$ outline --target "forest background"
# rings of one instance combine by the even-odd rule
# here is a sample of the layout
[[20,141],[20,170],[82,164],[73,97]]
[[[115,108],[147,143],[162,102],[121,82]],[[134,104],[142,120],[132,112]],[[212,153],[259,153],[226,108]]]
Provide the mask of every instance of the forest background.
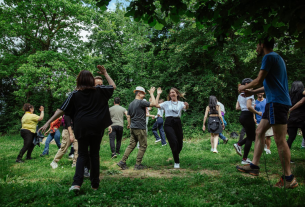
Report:
[[[161,98],[165,99],[171,87],[175,87],[186,93],[186,100],[190,105],[190,109],[182,115],[185,138],[196,137],[202,133],[201,127],[205,108],[208,104],[209,95],[215,95],[219,101],[225,105],[226,111],[225,119],[228,123],[227,131],[239,131],[241,127],[238,122],[239,112],[235,111],[235,106],[238,94],[237,85],[245,78],[255,78],[260,70],[261,57],[257,57],[255,51],[258,38],[261,34],[255,32],[250,23],[241,22],[241,27],[232,29],[226,36],[219,38],[216,22],[211,21],[207,24],[202,24],[192,15],[188,14],[165,16],[161,2],[155,1],[155,14],[161,18],[152,19],[142,14],[138,18],[132,9],[132,5],[126,9],[126,2],[118,3],[115,9],[110,10],[94,1],[90,0],[36,0],[30,1],[4,0],[0,5],[0,79],[0,134],[18,132],[21,127],[20,120],[23,114],[22,107],[24,103],[30,103],[34,105],[37,113],[40,105],[45,107],[45,122],[76,87],[76,77],[80,71],[86,69],[97,75],[96,64],[104,65],[117,85],[113,97],[121,97],[121,103],[126,109],[134,97],[133,91],[136,86],[142,86],[146,89],[152,87],[162,87],[163,91]],[[288,74],[289,87],[294,80],[304,80],[305,59],[303,50],[295,46],[296,40],[286,41],[290,31],[282,31],[282,35],[277,35],[275,49],[285,60]],[[278,21],[274,21],[269,24],[265,22],[264,29],[270,33],[270,28],[282,28],[286,25]],[[113,106],[113,98],[108,105]],[[87,37],[82,36],[85,30]],[[189,4],[195,3],[189,0]]]

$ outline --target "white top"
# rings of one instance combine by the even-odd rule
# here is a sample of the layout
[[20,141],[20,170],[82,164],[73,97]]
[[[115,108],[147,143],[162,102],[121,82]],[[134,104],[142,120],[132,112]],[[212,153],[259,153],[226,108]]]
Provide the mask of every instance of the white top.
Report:
[[163,109],[165,112],[165,117],[181,117],[181,113],[183,109],[185,111],[187,110],[183,108],[184,106],[184,102],[180,101],[176,102],[170,101],[166,101],[162,103],[158,105],[160,105],[160,109]]
[[223,104],[221,102],[217,101],[217,105],[220,106],[221,111],[225,114],[226,112],[225,113],[225,108]]
[[241,108],[241,111],[249,111],[247,107],[247,100],[252,99],[252,106],[254,109],[255,100],[254,95],[248,97],[244,97],[240,94],[238,97],[238,98],[237,102],[238,101]]
[[158,116],[158,115],[162,118],[164,114],[164,110],[158,108],[158,111],[156,116],[154,117],[157,118]]

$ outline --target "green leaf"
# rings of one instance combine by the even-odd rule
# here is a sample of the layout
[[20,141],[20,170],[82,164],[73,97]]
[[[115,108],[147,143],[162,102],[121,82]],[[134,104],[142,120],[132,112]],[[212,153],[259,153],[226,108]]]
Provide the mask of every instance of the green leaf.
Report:
[[203,50],[208,50],[209,45],[204,45],[203,48]]
[[192,26],[192,28],[196,28],[196,23],[193,23]]
[[163,28],[165,26],[157,21],[155,27],[156,30],[162,30]]
[[180,15],[170,14],[170,17],[173,22],[178,23],[180,19],[179,16]]

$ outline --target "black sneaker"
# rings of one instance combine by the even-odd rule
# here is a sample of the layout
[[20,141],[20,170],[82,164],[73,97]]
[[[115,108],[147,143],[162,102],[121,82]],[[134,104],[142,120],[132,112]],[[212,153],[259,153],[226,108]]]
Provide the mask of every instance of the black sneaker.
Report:
[[24,161],[20,159],[16,159],[16,162],[19,163],[23,163]]
[[122,161],[120,161],[120,162],[116,164],[120,167],[121,167],[122,170],[128,169],[127,165],[125,165],[127,164]]
[[145,166],[141,164],[139,165],[135,165],[134,170],[138,170],[147,169],[147,166]]
[[117,155],[114,153],[113,152],[111,158],[114,159],[112,158],[117,158]]

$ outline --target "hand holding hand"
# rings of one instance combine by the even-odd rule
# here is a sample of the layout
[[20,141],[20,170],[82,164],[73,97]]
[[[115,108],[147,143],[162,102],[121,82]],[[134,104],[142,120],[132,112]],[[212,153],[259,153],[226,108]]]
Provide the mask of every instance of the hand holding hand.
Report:
[[106,75],[107,73],[107,72],[104,66],[102,65],[103,66],[99,65],[96,67],[99,69],[98,73],[102,75]]
[[42,106],[41,105],[39,109],[41,112],[44,111],[44,107]]
[[161,94],[162,92],[162,91],[161,87],[158,87],[157,92],[157,94]]

